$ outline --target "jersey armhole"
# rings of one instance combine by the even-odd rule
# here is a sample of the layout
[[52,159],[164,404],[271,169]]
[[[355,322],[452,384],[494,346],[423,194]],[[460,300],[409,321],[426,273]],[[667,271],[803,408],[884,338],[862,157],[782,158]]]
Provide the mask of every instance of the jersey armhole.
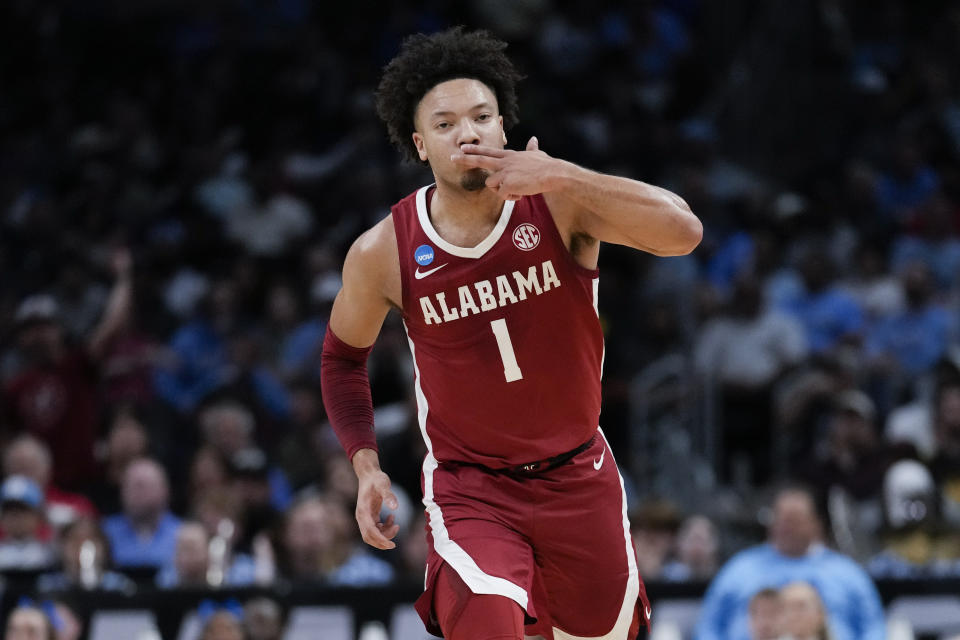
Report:
[[573,268],[578,275],[590,279],[594,279],[599,277],[599,267],[592,269],[587,268],[578,263],[567,247],[562,237],[551,212],[542,193],[530,196],[532,208],[539,217],[547,218],[543,222],[544,226],[550,229],[549,233],[558,244],[565,256],[568,262]]
[[408,299],[409,283],[409,270],[404,267],[403,256],[402,257],[404,247],[408,245],[408,230],[404,219],[405,211],[398,206],[394,206],[391,211],[397,246],[399,268],[401,281],[401,305],[400,314],[406,320],[409,301]]

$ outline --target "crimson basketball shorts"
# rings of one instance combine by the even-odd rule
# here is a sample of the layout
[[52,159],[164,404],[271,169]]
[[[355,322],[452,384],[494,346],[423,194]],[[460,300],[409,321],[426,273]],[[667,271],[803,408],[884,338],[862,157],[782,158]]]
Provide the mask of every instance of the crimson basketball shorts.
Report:
[[415,605],[429,632],[441,634],[432,608],[435,579],[443,562],[453,568],[474,594],[499,594],[517,602],[526,614],[526,634],[557,640],[623,640],[635,638],[640,624],[649,625],[649,603],[637,567],[630,533],[623,484],[607,442],[599,430],[587,448],[564,463],[543,473],[520,474],[499,472],[477,466],[439,463],[428,453],[423,469],[424,501],[427,509],[429,551],[424,592]]

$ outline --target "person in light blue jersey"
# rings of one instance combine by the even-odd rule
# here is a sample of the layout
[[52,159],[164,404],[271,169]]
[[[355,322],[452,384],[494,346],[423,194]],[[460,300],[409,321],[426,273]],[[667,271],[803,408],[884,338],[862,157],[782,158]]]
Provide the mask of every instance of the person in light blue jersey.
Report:
[[806,489],[790,487],[777,492],[773,507],[773,517],[768,534],[768,542],[742,551],[729,560],[721,569],[708,588],[695,635],[696,640],[750,640],[748,611],[751,598],[762,589],[777,588],[792,582],[803,581],[813,586],[822,598],[829,619],[831,637],[837,640],[885,640],[884,614],[877,590],[865,571],[851,559],[825,547],[821,539],[822,527],[812,496]]

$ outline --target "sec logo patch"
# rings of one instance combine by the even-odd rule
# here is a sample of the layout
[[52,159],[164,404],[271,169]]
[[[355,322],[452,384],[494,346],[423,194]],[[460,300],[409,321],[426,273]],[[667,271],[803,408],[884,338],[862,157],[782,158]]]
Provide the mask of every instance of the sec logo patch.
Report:
[[512,235],[513,242],[516,247],[524,251],[530,251],[537,247],[540,241],[540,232],[533,224],[527,223],[523,223],[516,227]]
[[415,261],[421,266],[427,266],[433,262],[435,255],[434,249],[430,246],[425,244],[416,248],[414,255]]

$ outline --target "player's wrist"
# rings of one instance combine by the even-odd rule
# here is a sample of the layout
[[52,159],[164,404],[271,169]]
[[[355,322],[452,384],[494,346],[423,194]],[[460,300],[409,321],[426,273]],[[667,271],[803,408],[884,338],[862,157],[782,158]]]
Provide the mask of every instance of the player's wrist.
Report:
[[378,453],[375,449],[363,448],[355,452],[351,460],[354,470],[358,478],[381,471]]
[[553,158],[553,165],[550,171],[546,173],[544,191],[554,191],[563,192],[574,188],[585,170],[569,161]]

